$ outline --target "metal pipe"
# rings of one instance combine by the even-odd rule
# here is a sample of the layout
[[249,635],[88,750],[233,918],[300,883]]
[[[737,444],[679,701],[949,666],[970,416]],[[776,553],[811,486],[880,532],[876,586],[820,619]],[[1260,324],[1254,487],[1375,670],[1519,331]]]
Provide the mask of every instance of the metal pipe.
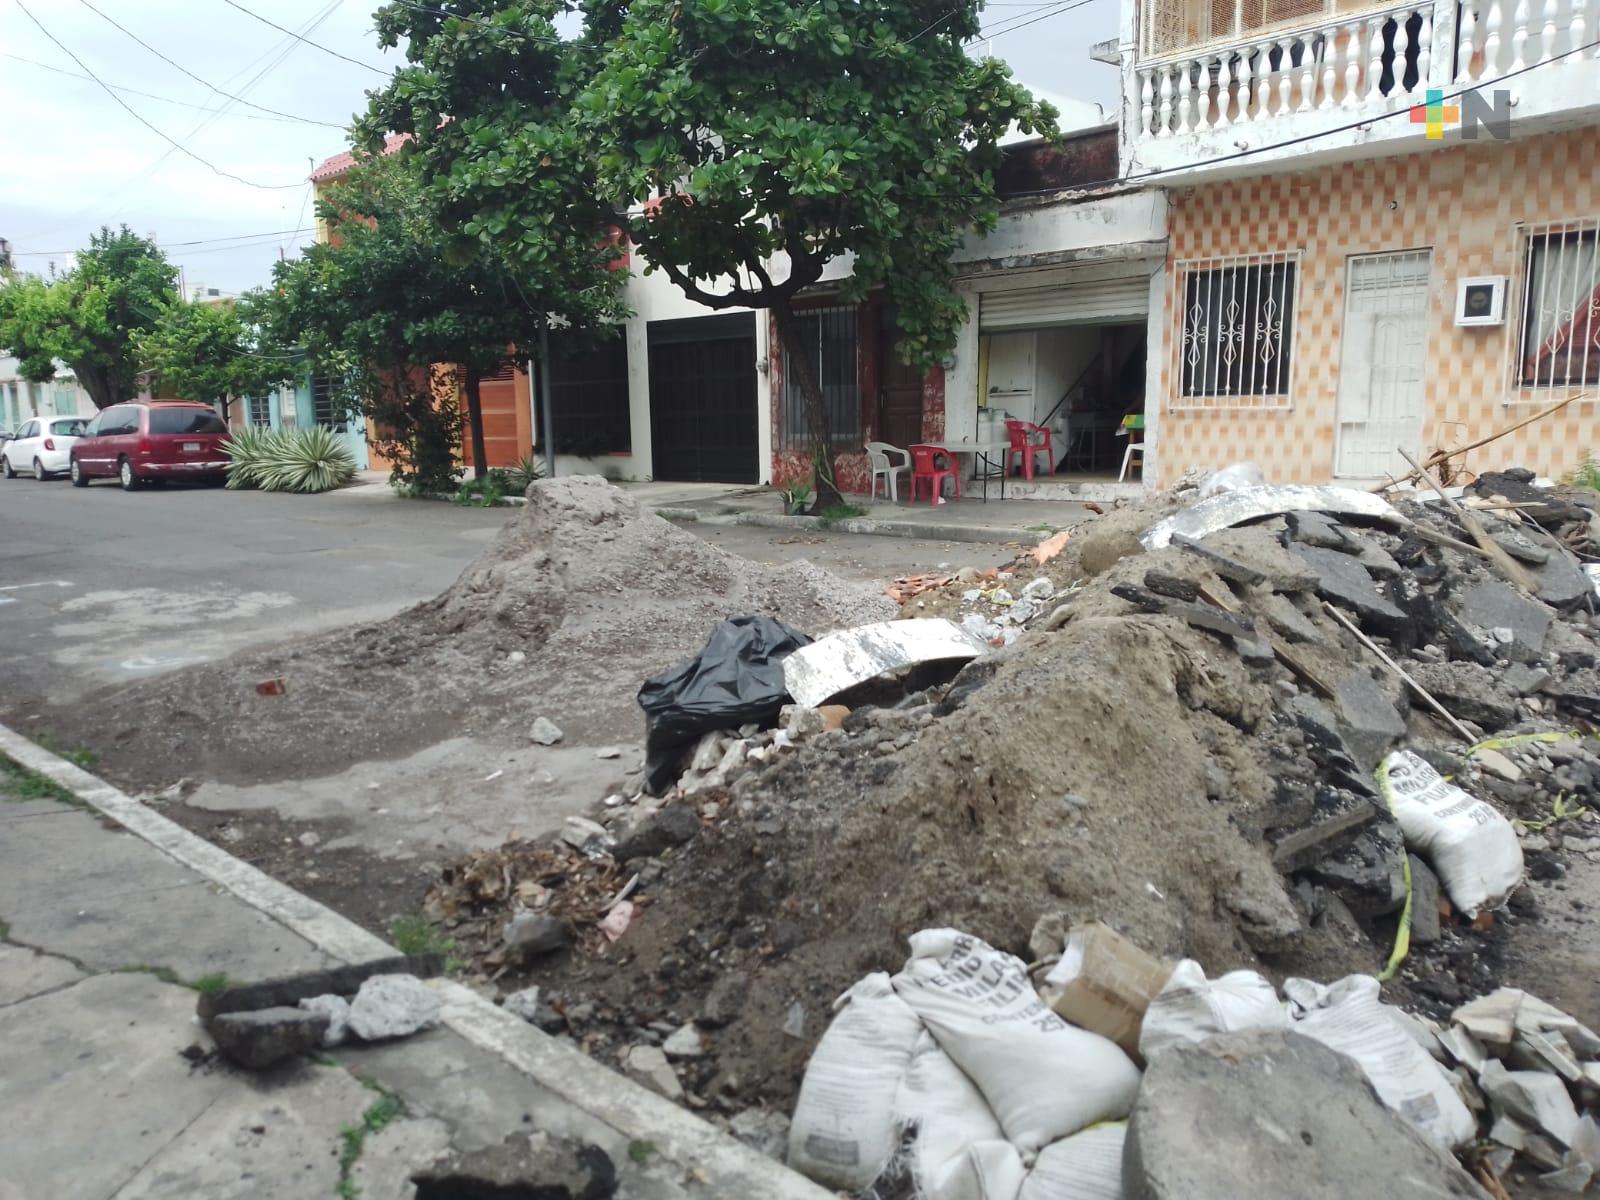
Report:
[[539,384],[541,408],[540,413],[540,433],[544,443],[545,452],[546,478],[553,479],[556,474],[553,429],[553,404],[551,391],[550,353],[548,316],[540,329],[539,346]]

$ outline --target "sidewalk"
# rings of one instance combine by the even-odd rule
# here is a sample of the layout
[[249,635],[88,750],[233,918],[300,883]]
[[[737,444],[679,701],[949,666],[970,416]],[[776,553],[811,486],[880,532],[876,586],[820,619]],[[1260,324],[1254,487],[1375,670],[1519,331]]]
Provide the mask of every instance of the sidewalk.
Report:
[[[616,485],[665,518],[716,525],[749,525],[783,529],[810,530],[826,528],[841,532],[933,540],[990,543],[1019,542],[1029,544],[1093,515],[1083,502],[1071,499],[998,497],[999,482],[990,483],[990,498],[986,503],[976,491],[942,504],[872,501],[851,494],[845,502],[866,509],[865,515],[825,523],[817,517],[783,515],[779,493],[771,487],[679,482],[620,482]],[[349,485],[332,494],[372,499],[393,498],[386,472],[364,471]],[[509,497],[505,503],[522,504],[521,497]]]
[[998,482],[990,484],[990,499],[985,503],[977,493],[940,504],[872,501],[851,494],[845,502],[867,510],[863,516],[824,523],[819,517],[784,516],[778,492],[773,488],[661,483],[623,483],[618,485],[665,518],[714,524],[740,524],[779,528],[811,529],[826,528],[851,533],[950,541],[1034,543],[1060,529],[1073,525],[1093,515],[1083,503],[1070,500],[998,499]]
[[[0,1200],[191,1200],[302,1200],[360,1195],[372,1200],[412,1197],[411,1174],[451,1148],[471,1154],[538,1130],[598,1145],[618,1170],[618,1196],[656,1198],[765,1196],[812,1200],[827,1193],[451,981],[431,981],[445,1005],[441,1026],[400,1042],[337,1049],[256,1075],[197,1055],[210,1041],[195,1018],[196,982],[221,975],[244,982],[393,954],[382,941],[172,824],[151,810],[0,726],[0,751],[70,787],[79,799],[19,798],[19,787],[0,778],[0,1046],[7,1048],[0,1082]],[[399,1099],[399,1115],[386,1123],[363,1119],[386,1095]]]

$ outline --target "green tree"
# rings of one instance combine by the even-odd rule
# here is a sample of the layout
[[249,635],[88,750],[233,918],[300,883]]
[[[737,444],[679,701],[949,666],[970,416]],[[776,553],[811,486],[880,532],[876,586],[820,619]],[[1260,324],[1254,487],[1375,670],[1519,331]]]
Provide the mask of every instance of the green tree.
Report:
[[583,33],[563,42],[554,22],[568,7],[559,0],[443,0],[427,7],[397,2],[379,10],[376,23],[386,45],[406,37],[414,64],[375,98],[365,124],[370,139],[389,127],[415,130],[465,229],[490,238],[517,262],[548,253],[546,230],[564,224],[558,176],[616,202],[614,215],[653,270],[662,270],[689,297],[711,308],[770,309],[802,393],[816,470],[816,509],[836,503],[828,409],[797,338],[793,300],[822,278],[829,262],[852,255],[847,299],[881,286],[897,317],[901,354],[928,368],[952,347],[965,314],[949,259],[968,229],[992,229],[999,211],[992,178],[1008,126],[1052,133],[1055,112],[1013,83],[1000,61],[969,58],[961,45],[978,34],[981,0],[647,0],[585,3]]
[[[493,240],[450,233],[440,222],[420,158],[404,153],[366,158],[330,194],[319,210],[330,227],[331,240],[276,268],[275,324],[281,337],[302,347],[319,369],[348,376],[383,438],[391,434],[407,459],[428,461],[424,486],[438,487],[439,438],[454,436],[460,428],[434,400],[428,378],[430,366],[453,364],[463,374],[476,471],[481,478],[486,470],[481,415],[480,378],[532,354],[550,310],[550,275],[579,273],[566,264],[544,276],[528,270],[513,271]],[[585,285],[600,285],[578,308],[605,312],[600,298],[616,294],[602,271],[581,274]]]
[[285,353],[271,338],[266,312],[267,296],[259,291],[247,293],[235,301],[175,303],[164,310],[155,328],[137,333],[133,340],[141,369],[152,375],[152,390],[158,394],[208,404],[220,404],[225,418],[234,399],[262,396],[294,376],[296,357]]
[[115,233],[105,226],[92,239],[71,270],[47,279],[12,274],[0,281],[0,349],[20,360],[23,377],[43,383],[54,377],[56,360],[68,365],[99,409],[128,399],[137,391],[139,367],[133,339],[156,327],[166,309],[176,303],[176,271],[157,247],[125,226]]

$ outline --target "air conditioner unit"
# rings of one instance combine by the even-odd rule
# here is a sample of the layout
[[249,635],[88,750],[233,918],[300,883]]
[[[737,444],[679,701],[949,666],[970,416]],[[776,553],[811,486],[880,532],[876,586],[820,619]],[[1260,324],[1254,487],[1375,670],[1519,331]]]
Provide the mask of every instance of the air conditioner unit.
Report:
[[1458,326],[1497,326],[1505,323],[1506,276],[1462,277],[1458,282],[1455,322]]

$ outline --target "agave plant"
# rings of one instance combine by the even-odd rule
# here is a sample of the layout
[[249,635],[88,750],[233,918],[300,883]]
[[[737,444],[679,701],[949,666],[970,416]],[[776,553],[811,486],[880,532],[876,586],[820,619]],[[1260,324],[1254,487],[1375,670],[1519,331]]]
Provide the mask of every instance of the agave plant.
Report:
[[543,458],[533,453],[523,455],[515,467],[505,470],[509,493],[524,495],[531,483],[544,477],[545,465]]
[[232,460],[227,487],[234,488],[256,486],[262,490],[313,493],[327,491],[348,481],[355,472],[354,460],[341,437],[325,427],[316,426],[293,431],[250,431],[232,436],[226,444]]
[[273,435],[271,430],[249,429],[231,434],[221,445],[230,458],[226,487],[234,490],[260,486],[260,470]]
[[326,427],[314,426],[281,435],[281,443],[272,448],[266,473],[268,489],[307,493],[323,492],[341,486],[355,474],[354,460],[342,437]]

